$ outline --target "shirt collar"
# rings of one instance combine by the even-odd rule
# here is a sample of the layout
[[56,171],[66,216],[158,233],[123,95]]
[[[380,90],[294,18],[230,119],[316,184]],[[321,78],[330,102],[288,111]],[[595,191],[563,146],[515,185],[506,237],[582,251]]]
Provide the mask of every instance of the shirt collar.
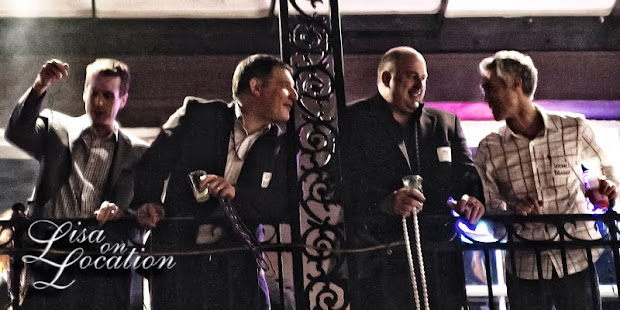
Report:
[[[542,117],[544,126],[544,131],[543,136],[547,134],[547,132],[553,131],[557,131],[558,129],[557,127],[551,119],[548,112],[537,104],[533,104],[538,113],[540,113]],[[519,135],[512,131],[507,124],[501,129],[502,133],[505,138],[516,137],[522,137],[522,135]]]
[[[87,131],[91,131],[91,133],[94,129],[92,127],[92,120],[87,116],[84,117],[85,120],[82,124],[81,132],[83,133]],[[109,136],[104,138],[112,138],[116,142],[118,141],[119,129],[119,125],[117,121],[114,121],[114,127],[113,131]],[[94,136],[94,131],[93,134]]]

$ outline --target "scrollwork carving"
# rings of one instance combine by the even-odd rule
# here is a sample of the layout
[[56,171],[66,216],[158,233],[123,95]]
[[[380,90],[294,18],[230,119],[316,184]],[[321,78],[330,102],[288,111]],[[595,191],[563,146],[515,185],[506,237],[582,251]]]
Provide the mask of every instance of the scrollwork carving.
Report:
[[[313,8],[312,12],[304,12],[295,0],[287,1],[296,12],[288,17],[286,33],[290,42],[281,42],[288,45],[286,50],[290,52],[290,62],[295,71],[294,78],[299,95],[299,99],[295,107],[295,129],[299,139],[297,159],[298,168],[298,185],[301,189],[300,216],[302,241],[311,246],[326,249],[337,249],[344,243],[344,239],[341,207],[335,193],[336,183],[339,179],[337,163],[335,159],[337,124],[336,83],[344,83],[335,79],[333,50],[331,18],[314,13],[321,0],[308,0]],[[330,251],[319,251],[308,247],[304,253],[304,291],[311,309],[344,309],[349,305],[346,296],[346,284],[341,271],[344,259]],[[330,13],[337,16],[339,12]]]

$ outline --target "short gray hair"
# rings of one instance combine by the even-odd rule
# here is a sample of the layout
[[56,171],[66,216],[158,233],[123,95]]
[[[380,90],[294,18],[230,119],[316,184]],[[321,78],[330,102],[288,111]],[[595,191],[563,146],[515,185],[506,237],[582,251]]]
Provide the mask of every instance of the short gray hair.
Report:
[[494,72],[506,83],[512,82],[513,78],[517,77],[522,80],[522,92],[532,98],[535,92],[537,85],[538,71],[534,65],[533,60],[528,56],[515,50],[503,50],[497,52],[492,56],[482,60],[479,65],[480,72],[482,76],[489,77],[492,72]]

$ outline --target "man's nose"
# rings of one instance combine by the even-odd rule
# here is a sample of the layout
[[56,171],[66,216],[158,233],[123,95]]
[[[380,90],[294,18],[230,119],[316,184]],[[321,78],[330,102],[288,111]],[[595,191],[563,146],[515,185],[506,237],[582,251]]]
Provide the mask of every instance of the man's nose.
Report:
[[484,86],[480,84],[479,89],[483,96],[483,101],[488,102],[488,98],[487,93],[485,90]]
[[292,88],[289,94],[290,95],[289,98],[293,101],[297,101],[299,97],[297,91],[293,88]]
[[99,106],[103,106],[104,105],[104,101],[102,96],[100,95],[94,95],[94,96],[93,100],[95,105]]

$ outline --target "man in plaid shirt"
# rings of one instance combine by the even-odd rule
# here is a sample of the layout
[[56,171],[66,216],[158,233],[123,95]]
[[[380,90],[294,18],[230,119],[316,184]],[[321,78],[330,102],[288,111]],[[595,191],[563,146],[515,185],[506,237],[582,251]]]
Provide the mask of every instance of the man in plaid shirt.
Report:
[[[615,180],[612,166],[595,140],[593,131],[582,116],[568,113],[557,113],[546,111],[532,102],[537,83],[537,71],[530,57],[515,51],[501,51],[481,61],[480,66],[484,94],[496,121],[506,120],[506,124],[496,133],[491,133],[480,142],[475,159],[483,184],[488,213],[502,212],[526,216],[532,214],[568,214],[589,213],[582,177],[582,164],[592,170],[601,172],[599,191],[611,201],[617,197],[616,188],[609,179]],[[507,274],[508,297],[512,309],[575,309],[601,309],[595,267],[589,265],[586,249],[566,249],[566,267],[562,261],[561,249],[541,250],[539,265],[534,250],[514,251],[514,257],[509,257],[507,266],[512,266],[509,260],[514,258],[516,268],[509,267]],[[514,227],[519,235],[530,240],[559,240],[557,228],[539,222]],[[570,236],[587,240],[602,238],[593,222],[580,222],[564,226]],[[592,259],[596,262],[602,249],[592,249]]]

